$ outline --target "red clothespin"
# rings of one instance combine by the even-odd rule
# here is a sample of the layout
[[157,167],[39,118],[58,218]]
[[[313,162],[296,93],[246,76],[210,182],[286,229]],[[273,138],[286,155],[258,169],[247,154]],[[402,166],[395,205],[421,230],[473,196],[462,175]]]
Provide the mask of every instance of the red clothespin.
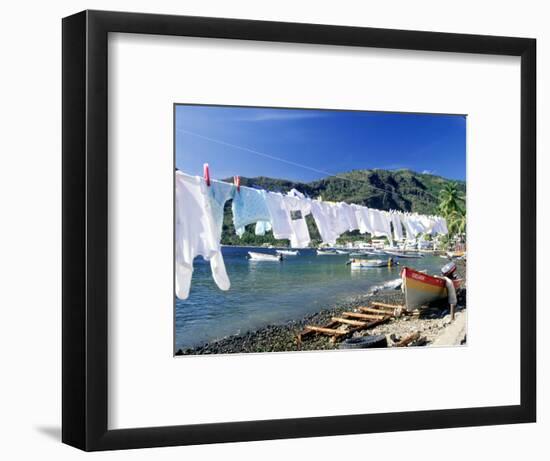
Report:
[[240,176],[234,176],[234,184],[236,187],[238,192],[240,192]]
[[206,182],[207,186],[210,186],[210,174],[208,162],[203,165],[204,173],[204,178]]

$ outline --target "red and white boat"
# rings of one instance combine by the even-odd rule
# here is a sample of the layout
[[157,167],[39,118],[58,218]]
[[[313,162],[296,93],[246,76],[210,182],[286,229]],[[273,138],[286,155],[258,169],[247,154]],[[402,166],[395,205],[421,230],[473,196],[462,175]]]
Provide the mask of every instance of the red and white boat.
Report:
[[[415,270],[408,267],[404,267],[401,273],[402,282],[402,289],[405,294],[405,301],[407,309],[413,309],[437,300],[447,298],[448,294],[445,281],[442,277],[432,276]],[[462,279],[453,280],[454,289],[461,287]]]

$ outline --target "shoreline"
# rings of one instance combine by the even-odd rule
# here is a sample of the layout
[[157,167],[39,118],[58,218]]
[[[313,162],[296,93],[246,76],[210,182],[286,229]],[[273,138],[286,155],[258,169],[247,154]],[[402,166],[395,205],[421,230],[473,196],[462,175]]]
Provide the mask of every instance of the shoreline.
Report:
[[[355,311],[361,306],[367,306],[371,302],[404,305],[404,295],[399,288],[368,293],[357,297],[352,300],[285,323],[268,325],[259,329],[229,336],[193,347],[177,349],[175,356],[186,355],[283,352],[315,350],[331,350],[340,349],[341,342],[331,342],[325,335],[316,335],[298,344],[297,335],[304,330],[306,325],[326,325],[334,316],[338,316],[345,311]],[[448,303],[444,300],[422,311],[422,315],[415,317],[401,317],[392,319],[385,323],[372,328],[354,333],[353,338],[365,336],[386,335],[387,347],[391,347],[410,334],[419,332],[419,339],[408,346],[430,346],[452,325],[463,316],[461,322],[465,322],[466,310],[466,284],[463,288],[457,290],[458,301],[455,322],[451,323]],[[466,343],[459,338],[455,342],[462,344]],[[435,343],[439,345],[455,345],[447,344]]]

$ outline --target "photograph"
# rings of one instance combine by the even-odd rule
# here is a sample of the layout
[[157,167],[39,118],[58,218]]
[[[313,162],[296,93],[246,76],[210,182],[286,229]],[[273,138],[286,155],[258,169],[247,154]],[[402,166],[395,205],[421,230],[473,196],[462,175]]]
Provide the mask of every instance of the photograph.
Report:
[[466,115],[286,108],[174,104],[175,178],[174,246],[175,278],[175,355],[284,352],[428,346],[465,346],[467,331],[466,300]]

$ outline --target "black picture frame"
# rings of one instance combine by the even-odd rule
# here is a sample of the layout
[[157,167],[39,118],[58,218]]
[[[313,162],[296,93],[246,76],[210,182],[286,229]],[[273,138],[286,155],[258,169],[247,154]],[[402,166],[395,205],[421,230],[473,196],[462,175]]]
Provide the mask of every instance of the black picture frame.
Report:
[[[62,218],[62,268],[62,442],[88,451],[336,435],[535,422],[536,418],[536,39],[335,26],[294,23],[97,11],[84,11],[63,19],[62,70],[62,151]],[[217,38],[277,42],[283,42],[517,56],[521,57],[521,323],[521,400],[519,405],[341,416],[319,417],[109,430],[107,425],[108,405],[108,250],[107,124],[108,116],[107,93],[107,48],[109,32]]]

